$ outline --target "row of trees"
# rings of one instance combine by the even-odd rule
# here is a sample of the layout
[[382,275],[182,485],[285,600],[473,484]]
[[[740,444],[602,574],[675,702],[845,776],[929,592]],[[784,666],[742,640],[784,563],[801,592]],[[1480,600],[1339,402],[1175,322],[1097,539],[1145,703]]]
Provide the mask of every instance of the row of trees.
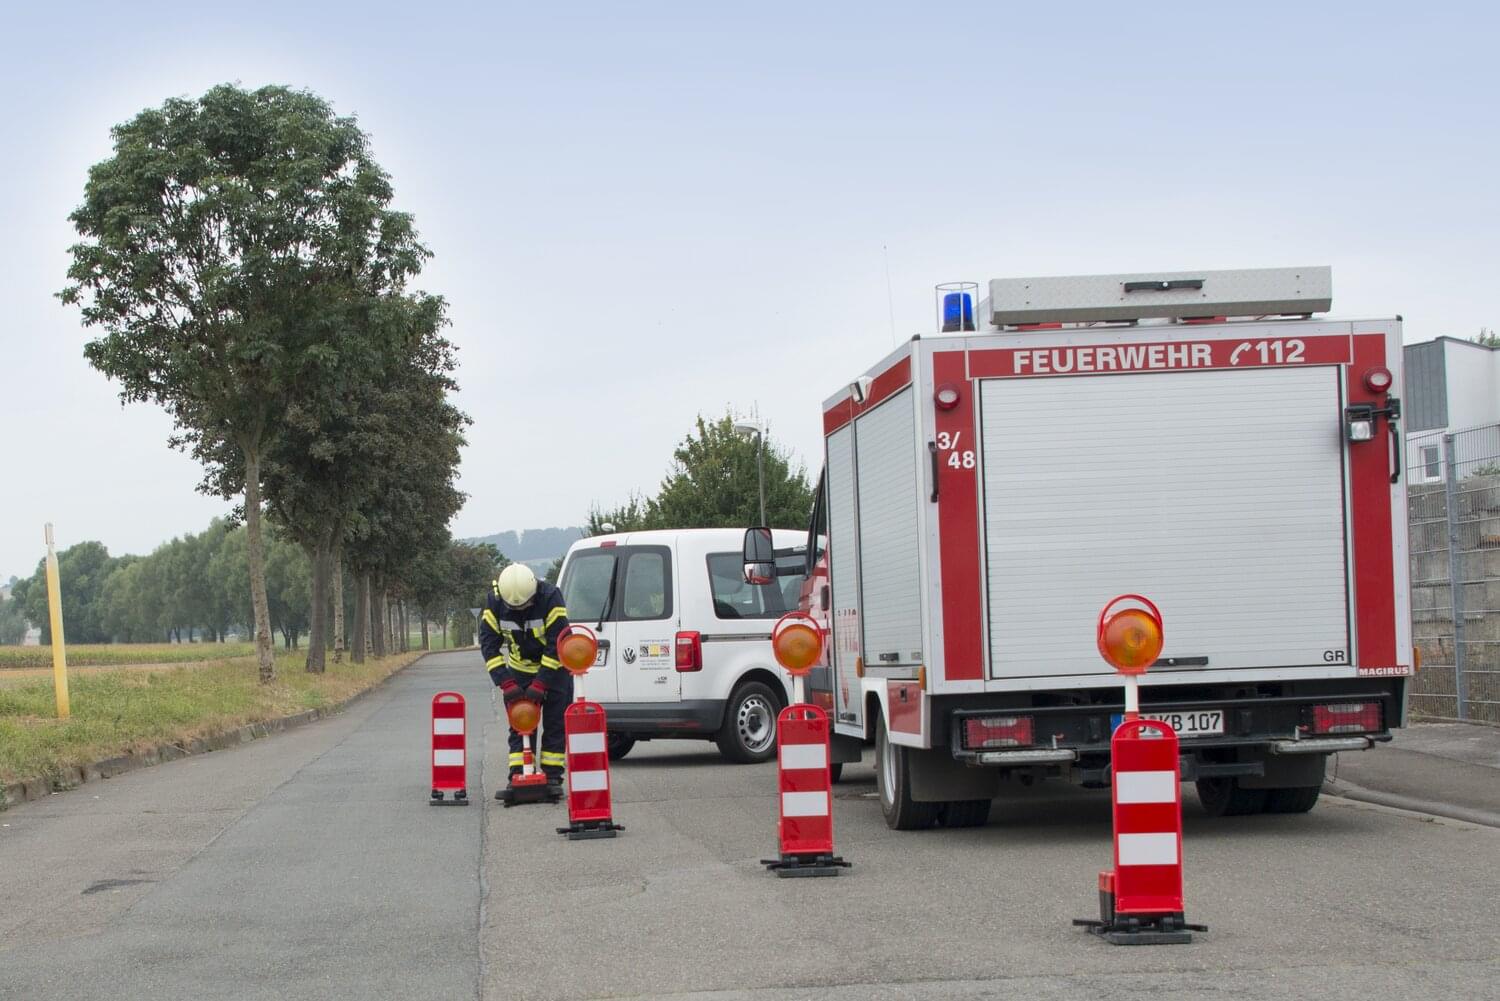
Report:
[[463,500],[454,482],[467,417],[451,404],[455,349],[440,333],[447,323],[444,300],[409,287],[430,255],[408,214],[394,210],[391,180],[373,159],[367,135],[314,94],[275,86],[248,91],[224,84],[195,99],[173,99],[113,129],[113,155],[91,168],[82,204],[70,217],[79,234],[61,299],[81,309],[83,323],[99,332],[84,348],[89,363],[119,383],[122,402],[154,402],[176,422],[170,444],[193,454],[205,467],[201,491],[241,501],[245,577],[262,682],[273,679],[271,561],[276,551],[263,522],[303,551],[308,565],[308,671],[323,671],[326,650],[343,651],[346,577],[353,575],[353,659],[364,659],[366,635],[383,654],[381,623],[400,597],[433,599],[433,575],[453,556],[447,524]]
[[[250,636],[254,615],[248,584],[248,534],[244,528],[216,518],[204,532],[172,539],[148,555],[112,557],[102,543],[89,540],[59,552],[59,571],[66,640],[71,643],[223,641],[231,633]],[[471,608],[505,560],[493,546],[449,542],[441,550],[424,552],[401,577],[390,577],[388,612],[374,627],[381,635],[369,637],[379,649],[404,649],[410,617],[420,622],[423,646],[428,646],[427,623],[457,624],[461,639],[471,634]],[[266,584],[270,628],[281,635],[284,647],[295,650],[312,623],[313,564],[305,548],[276,526],[266,536]],[[41,627],[41,643],[51,643],[44,565],[29,579],[16,581],[6,609],[20,626],[0,633],[0,644],[20,643],[27,619]],[[343,620],[354,621],[353,591],[346,595]],[[338,637],[329,632],[323,642],[339,650]]]

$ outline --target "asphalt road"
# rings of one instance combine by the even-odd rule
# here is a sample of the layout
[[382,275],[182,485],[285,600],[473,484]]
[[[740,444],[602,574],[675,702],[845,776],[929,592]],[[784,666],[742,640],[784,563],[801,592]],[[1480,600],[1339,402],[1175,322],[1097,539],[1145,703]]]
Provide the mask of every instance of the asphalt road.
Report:
[[1047,787],[1002,797],[986,829],[895,833],[882,825],[869,764],[847,769],[835,806],[838,849],[856,865],[835,879],[779,880],[757,862],[775,851],[775,768],[724,765],[709,744],[644,743],[615,768],[616,819],[628,827],[615,841],[567,842],[553,831],[566,818],[564,806],[499,809],[473,775],[473,807],[438,809],[425,805],[427,699],[450,686],[470,695],[473,767],[492,786],[505,773],[503,733],[493,725],[486,680],[472,653],[431,656],[341,717],[235,750],[171,763],[0,814],[0,927],[0,998],[671,998],[782,999],[1203,997],[1352,999],[1405,994],[1500,999],[1500,830],[1326,797],[1310,816],[1209,819],[1186,797],[1188,917],[1212,928],[1191,946],[1122,949],[1094,940],[1068,922],[1096,913],[1095,876],[1109,861],[1108,794]]

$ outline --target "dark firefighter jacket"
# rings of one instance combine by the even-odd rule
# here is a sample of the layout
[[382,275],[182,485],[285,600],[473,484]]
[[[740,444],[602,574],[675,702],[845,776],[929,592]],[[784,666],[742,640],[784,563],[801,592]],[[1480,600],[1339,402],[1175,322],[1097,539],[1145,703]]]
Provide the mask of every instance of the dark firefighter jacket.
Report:
[[489,672],[497,685],[504,678],[503,667],[527,675],[536,675],[539,669],[547,669],[544,678],[562,666],[557,657],[557,639],[568,624],[567,614],[560,589],[544,581],[539,581],[532,601],[523,609],[511,609],[498,595],[498,581],[492,584],[479,625],[479,642]]

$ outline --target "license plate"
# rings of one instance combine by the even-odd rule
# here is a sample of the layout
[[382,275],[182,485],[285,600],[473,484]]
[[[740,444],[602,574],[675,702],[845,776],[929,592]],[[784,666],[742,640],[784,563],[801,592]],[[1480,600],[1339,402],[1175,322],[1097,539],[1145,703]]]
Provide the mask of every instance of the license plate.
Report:
[[592,666],[596,668],[604,667],[607,662],[609,647],[605,644],[600,644],[597,649],[595,660]]
[[[1224,715],[1222,710],[1177,711],[1176,712],[1154,713],[1140,713],[1141,718],[1164,722],[1171,726],[1177,735],[1184,738],[1200,736],[1219,735],[1224,734]],[[1112,718],[1112,729],[1117,728],[1123,720],[1123,714],[1114,714]]]

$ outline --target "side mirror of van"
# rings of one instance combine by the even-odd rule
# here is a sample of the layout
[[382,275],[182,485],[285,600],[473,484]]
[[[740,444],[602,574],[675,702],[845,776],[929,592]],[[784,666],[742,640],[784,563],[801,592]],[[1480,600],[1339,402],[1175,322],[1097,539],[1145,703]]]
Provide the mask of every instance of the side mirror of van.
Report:
[[772,534],[770,528],[760,527],[747,530],[743,544],[744,578],[747,583],[753,585],[764,585],[773,583],[776,577],[775,554]]

